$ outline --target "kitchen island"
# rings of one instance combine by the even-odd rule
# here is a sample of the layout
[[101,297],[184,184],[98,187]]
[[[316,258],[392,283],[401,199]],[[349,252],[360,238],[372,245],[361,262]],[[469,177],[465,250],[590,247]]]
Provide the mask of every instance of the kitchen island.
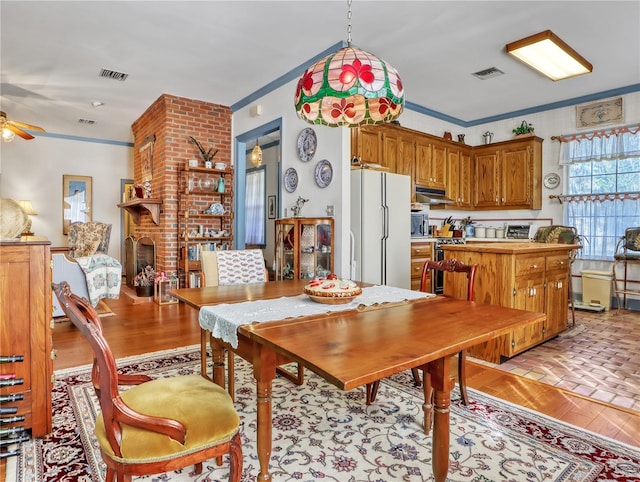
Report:
[[[478,269],[475,280],[475,302],[545,313],[547,319],[514,329],[511,333],[475,346],[468,350],[468,355],[494,363],[500,363],[565,331],[567,326],[570,266],[570,253],[580,245],[519,242],[502,242],[474,243],[462,245],[447,245],[442,247],[445,259],[455,258],[466,264],[478,264]],[[460,298],[466,298],[466,279],[454,276],[445,276],[443,293]]]

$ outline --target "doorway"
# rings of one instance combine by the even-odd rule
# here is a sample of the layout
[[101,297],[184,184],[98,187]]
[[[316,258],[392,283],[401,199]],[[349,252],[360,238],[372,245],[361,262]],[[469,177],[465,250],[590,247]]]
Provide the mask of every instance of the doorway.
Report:
[[[272,266],[274,257],[275,235],[275,218],[280,217],[281,207],[280,185],[281,171],[281,145],[282,117],[236,137],[235,156],[236,174],[235,179],[235,188],[234,249],[245,249],[251,245],[247,245],[247,172],[255,172],[258,167],[264,174],[264,199],[260,200],[260,209],[264,210],[264,215],[259,217],[264,224],[264,246],[250,246],[263,248],[268,269]],[[262,151],[262,162],[259,167],[251,163],[251,154],[257,143]]]

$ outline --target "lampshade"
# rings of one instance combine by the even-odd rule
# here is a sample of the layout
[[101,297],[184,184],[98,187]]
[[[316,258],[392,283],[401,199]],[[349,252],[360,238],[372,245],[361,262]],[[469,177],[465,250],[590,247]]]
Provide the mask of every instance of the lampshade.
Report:
[[585,74],[592,72],[593,66],[585,59],[551,31],[547,30],[506,45],[506,51],[526,64],[540,72],[554,81],[560,80]]
[[352,0],[348,0],[348,38],[347,45],[336,52],[328,55],[305,70],[297,85],[295,96],[295,106],[298,117],[310,123],[324,125],[332,127],[345,126],[353,127],[366,124],[380,124],[393,121],[402,113],[404,102],[404,87],[397,71],[388,63],[374,55],[351,45],[351,8]]
[[263,158],[263,154],[258,142],[259,139],[256,139],[256,144],[252,151],[251,157],[251,161],[254,167],[258,167],[262,165]]
[[19,200],[18,203],[21,207],[25,214],[30,215],[37,215],[37,213],[33,208],[30,200]]

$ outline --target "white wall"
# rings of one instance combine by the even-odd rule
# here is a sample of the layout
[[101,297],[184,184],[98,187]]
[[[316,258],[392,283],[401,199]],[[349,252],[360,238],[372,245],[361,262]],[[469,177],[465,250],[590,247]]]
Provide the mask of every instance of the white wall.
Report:
[[[313,158],[306,163],[299,160],[297,152],[297,140],[299,133],[310,125],[296,116],[293,99],[297,81],[292,81],[249,105],[235,112],[233,116],[233,137],[237,136],[279,118],[283,118],[281,135],[282,155],[282,174],[290,167],[296,168],[298,176],[298,187],[292,194],[282,188],[280,217],[293,216],[291,209],[299,195],[310,201],[304,205],[301,213],[302,217],[315,217],[326,216],[326,205],[335,205],[335,254],[336,272],[341,276],[348,275],[349,249],[349,210],[340,209],[340,206],[348,206],[349,192],[345,190],[344,179],[349,186],[349,157],[350,153],[348,129],[313,126],[317,139],[317,149]],[[315,168],[317,163],[325,159],[330,161],[333,167],[333,180],[327,188],[320,188],[315,181]],[[252,107],[259,104],[262,108],[262,115],[254,117],[250,116]]]
[[12,143],[0,143],[0,196],[17,200],[29,199],[38,215],[32,217],[32,230],[36,236],[44,236],[52,242],[52,246],[67,246],[67,237],[62,232],[62,207],[63,175],[92,176],[92,192],[93,220],[112,224],[111,240],[109,250],[111,256],[120,259],[120,222],[121,210],[116,205],[120,202],[120,179],[133,178],[133,151],[131,147],[103,143],[48,137],[40,137],[27,141],[16,137]]

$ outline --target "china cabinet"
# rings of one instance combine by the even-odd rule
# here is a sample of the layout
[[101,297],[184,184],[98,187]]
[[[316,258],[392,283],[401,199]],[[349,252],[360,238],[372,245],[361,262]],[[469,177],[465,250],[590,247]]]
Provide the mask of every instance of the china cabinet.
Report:
[[275,280],[300,279],[312,279],[316,277],[325,277],[334,271],[334,221],[332,217],[308,218],[280,218],[275,221],[276,252],[275,257]]
[[178,270],[185,287],[200,287],[200,253],[204,250],[212,250],[231,249],[233,242],[233,190],[233,170],[223,169],[193,167],[187,165],[180,171],[178,195]]
[[6,363],[0,363],[0,395],[8,402],[2,404],[2,409],[11,408],[16,411],[10,417],[18,417],[19,421],[1,425],[3,429],[22,427],[30,429],[33,437],[41,437],[50,433],[52,428],[52,404],[51,391],[53,383],[52,315],[51,268],[50,242],[45,240],[35,241],[9,241],[0,243],[0,355]]

